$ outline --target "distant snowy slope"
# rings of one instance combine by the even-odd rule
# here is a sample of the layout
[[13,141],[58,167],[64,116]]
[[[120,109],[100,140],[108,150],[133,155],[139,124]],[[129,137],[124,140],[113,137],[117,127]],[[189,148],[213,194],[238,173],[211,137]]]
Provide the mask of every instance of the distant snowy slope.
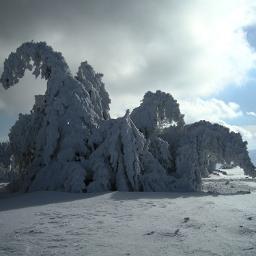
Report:
[[256,148],[255,150],[251,150],[249,151],[249,155],[251,159],[251,160],[256,167]]

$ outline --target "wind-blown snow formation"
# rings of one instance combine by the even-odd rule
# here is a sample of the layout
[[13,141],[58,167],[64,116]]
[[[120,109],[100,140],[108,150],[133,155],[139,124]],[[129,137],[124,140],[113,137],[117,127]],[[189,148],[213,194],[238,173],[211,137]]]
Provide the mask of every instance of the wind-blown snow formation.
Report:
[[233,133],[226,128],[203,121],[192,125],[185,125],[183,116],[180,112],[178,103],[171,95],[160,91],[146,93],[141,105],[133,110],[130,115],[129,110],[124,117],[116,119],[110,119],[109,110],[110,98],[101,79],[103,74],[95,73],[92,67],[86,62],[82,62],[75,77],[71,74],[70,70],[61,53],[55,52],[43,42],[37,43],[29,42],[23,44],[5,60],[3,73],[0,81],[6,89],[16,84],[24,75],[26,69],[30,70],[36,77],[40,76],[47,80],[47,89],[45,95],[36,95],[35,104],[30,114],[20,114],[19,119],[11,129],[9,136],[13,162],[12,166],[18,173],[16,181],[11,183],[14,190],[30,191],[37,190],[55,190],[75,192],[93,192],[114,190],[125,191],[154,191],[201,190],[201,177],[207,176],[218,162],[227,163],[233,162],[241,166],[248,175],[255,176],[255,170],[248,156],[246,145],[239,134]]

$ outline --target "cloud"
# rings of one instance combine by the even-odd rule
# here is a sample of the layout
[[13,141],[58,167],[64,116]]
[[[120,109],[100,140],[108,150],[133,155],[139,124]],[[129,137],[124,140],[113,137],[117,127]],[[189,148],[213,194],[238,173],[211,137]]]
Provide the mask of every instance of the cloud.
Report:
[[[253,1],[237,1],[233,0],[219,1],[209,1],[199,0],[182,2],[162,0],[160,4],[152,0],[138,1],[119,1],[115,0],[101,1],[86,1],[78,0],[74,1],[46,0],[43,5],[39,0],[15,0],[1,2],[0,21],[1,25],[0,38],[1,45],[0,58],[2,60],[23,41],[33,40],[44,40],[63,53],[74,72],[82,60],[87,59],[100,72],[104,72],[106,85],[112,97],[112,112],[118,113],[123,107],[118,102],[128,94],[133,107],[147,90],[155,90],[160,89],[171,93],[177,96],[207,96],[220,91],[225,87],[231,84],[241,85],[247,78],[247,72],[255,65],[255,54],[248,43],[246,33],[243,28],[253,23],[255,18],[252,9]],[[26,92],[32,87],[27,85]]]
[[181,100],[180,102],[180,106],[181,112],[185,114],[185,122],[190,123],[201,120],[206,120],[212,122],[221,122],[224,120],[228,120],[237,118],[243,115],[243,112],[241,111],[240,107],[237,103],[231,102],[226,103],[224,101],[213,98],[206,100],[200,99],[202,98],[196,98],[198,99],[186,100]]
[[[231,131],[238,132],[242,135],[243,139],[248,142],[248,149],[256,149],[256,125],[231,125],[229,122],[232,120],[240,118],[244,116],[245,114],[241,111],[240,107],[237,103],[231,102],[226,103],[226,102],[213,98],[206,100],[199,98],[196,99],[188,100],[180,100],[180,108],[182,113],[185,113],[185,119],[186,123],[191,123],[196,122],[200,120],[206,120],[211,122],[220,124],[229,128]],[[256,113],[252,112],[247,112],[246,115],[250,115],[256,116]]]
[[256,117],[256,113],[254,112],[246,112],[247,115],[250,116]]
[[0,111],[5,112],[5,114],[7,114],[18,117],[18,113],[29,113],[32,108],[34,101],[34,96],[38,94],[42,94],[45,92],[46,88],[46,82],[38,79],[37,80],[35,79],[30,75],[26,72],[25,76],[22,80],[22,82],[18,84],[18,86],[11,87],[10,89],[6,90],[1,87],[0,88]]
[[224,125],[230,129],[231,131],[238,132],[242,135],[243,139],[248,142],[248,148],[249,150],[256,149],[256,125],[238,126],[232,125],[226,124],[228,123],[223,122],[223,126]]

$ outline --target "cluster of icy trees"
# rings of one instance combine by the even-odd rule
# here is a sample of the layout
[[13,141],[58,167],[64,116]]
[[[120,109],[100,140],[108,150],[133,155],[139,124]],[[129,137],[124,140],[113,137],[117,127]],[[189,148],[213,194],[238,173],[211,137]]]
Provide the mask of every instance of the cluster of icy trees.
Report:
[[87,62],[82,62],[75,77],[72,75],[68,66],[61,54],[55,51],[43,42],[37,43],[29,42],[23,44],[5,60],[3,73],[0,81],[6,89],[16,84],[24,75],[26,69],[31,70],[36,77],[40,76],[47,80],[47,89],[45,95],[39,95],[35,97],[35,104],[30,114],[20,114],[19,119],[11,129],[9,136],[12,159],[12,166],[18,174],[15,180],[11,184],[12,189],[25,191],[44,190],[55,190],[75,192],[93,192],[117,190],[122,191],[195,191],[201,189],[201,178],[207,176],[215,167],[216,163],[228,163],[232,161],[244,168],[246,174],[255,176],[255,169],[248,156],[246,145],[239,134],[232,132],[222,126],[203,121],[190,125],[185,125],[183,116],[180,112],[178,103],[171,95],[160,91],[146,93],[140,106],[134,109],[131,113],[127,112],[123,118],[110,119],[109,110],[110,98],[101,79],[103,74],[96,73]]

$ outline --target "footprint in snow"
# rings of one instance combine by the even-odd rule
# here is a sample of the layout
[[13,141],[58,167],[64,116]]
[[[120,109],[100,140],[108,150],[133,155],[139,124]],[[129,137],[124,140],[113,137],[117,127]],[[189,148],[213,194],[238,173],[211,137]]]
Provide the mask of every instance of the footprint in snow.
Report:
[[[158,234],[162,236],[169,237],[173,237],[182,235],[180,233],[180,229],[177,229],[173,232],[159,232]],[[156,233],[155,231],[150,231],[152,232],[149,232],[143,235],[148,235],[146,236],[152,235]]]
[[154,231],[150,231],[152,232],[149,232],[143,235],[152,235],[156,232]]
[[189,217],[185,217],[183,223],[187,223],[190,219]]

